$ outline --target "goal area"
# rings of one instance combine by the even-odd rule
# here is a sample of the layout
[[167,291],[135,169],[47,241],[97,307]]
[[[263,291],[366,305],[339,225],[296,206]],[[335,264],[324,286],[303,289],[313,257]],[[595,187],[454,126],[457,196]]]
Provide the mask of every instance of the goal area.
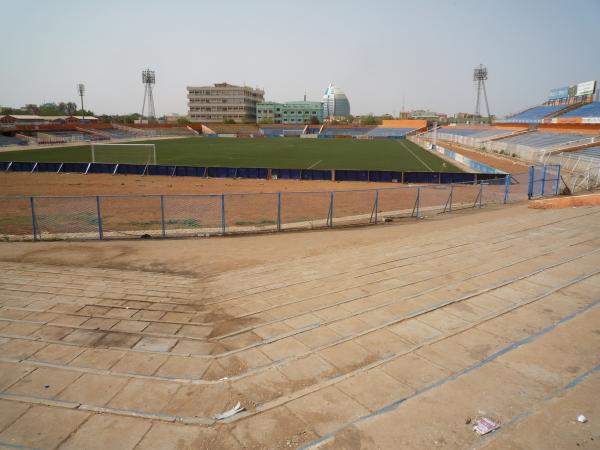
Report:
[[96,163],[138,164],[145,165],[156,165],[157,163],[155,144],[141,144],[119,143],[112,144],[108,143],[95,143],[91,142],[91,162]]

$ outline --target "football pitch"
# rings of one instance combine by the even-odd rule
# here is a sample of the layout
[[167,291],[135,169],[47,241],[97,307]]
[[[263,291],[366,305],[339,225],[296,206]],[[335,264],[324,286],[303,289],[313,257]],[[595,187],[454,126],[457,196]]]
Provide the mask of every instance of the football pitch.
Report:
[[[157,164],[187,166],[248,168],[371,170],[430,172],[463,172],[459,168],[447,162],[407,140],[302,139],[298,138],[256,139],[221,138],[184,138],[179,139],[136,141],[135,144],[146,143],[155,144]],[[89,144],[80,146],[60,147],[4,152],[0,153],[0,161],[65,162],[91,162],[91,148]],[[114,163],[147,164],[151,159],[149,147],[140,147],[132,145],[112,146],[95,143],[95,162]]]

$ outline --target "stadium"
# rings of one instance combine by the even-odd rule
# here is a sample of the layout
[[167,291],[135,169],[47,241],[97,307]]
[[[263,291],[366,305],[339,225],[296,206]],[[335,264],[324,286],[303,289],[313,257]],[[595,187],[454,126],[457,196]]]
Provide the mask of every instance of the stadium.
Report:
[[[0,448],[118,450],[266,449],[597,448],[600,437],[600,106],[598,81],[552,80],[571,84],[550,89],[533,104],[510,102],[516,112],[495,118],[488,103],[487,67],[480,64],[473,71],[476,112],[447,115],[426,110],[351,115],[400,92],[373,81],[371,72],[388,67],[385,32],[377,41],[386,51],[377,58],[361,52],[376,33],[344,37],[353,20],[350,10],[322,5],[324,16],[345,17],[344,23],[327,22],[328,53],[323,63],[312,44],[274,43],[280,23],[293,23],[301,9],[284,6],[269,29],[241,27],[262,36],[258,46],[250,32],[237,42],[233,25],[222,43],[207,35],[201,62],[219,75],[234,54],[236,67],[275,67],[276,78],[264,68],[265,89],[223,81],[184,87],[176,55],[177,40],[169,41],[164,59],[177,66],[178,76],[162,84],[179,83],[179,102],[187,101],[188,115],[159,116],[154,103],[155,71],[142,68],[143,101],[140,115],[93,115],[82,104],[97,86],[76,84],[82,109],[75,106],[0,109]],[[363,27],[372,13],[381,32],[404,17],[407,26],[425,16],[396,5],[387,10],[363,5],[358,20]],[[177,25],[224,26],[255,12],[251,9],[231,10],[227,19],[188,4]],[[403,47],[402,71],[414,70],[425,80],[414,89],[426,105],[429,94],[460,104],[462,97],[428,87],[426,63],[411,66],[410,49]],[[285,100],[283,83],[294,84],[293,67],[302,78],[317,78],[321,99]],[[452,69],[437,82],[459,92],[453,72],[463,74],[455,59],[460,52],[475,52],[475,46],[447,47],[439,29],[432,50],[452,54]],[[372,80],[364,91],[338,75],[346,83],[325,82],[323,72],[338,65]],[[161,19],[175,17],[171,7],[150,6]],[[125,4],[116,16],[109,5],[104,13],[116,21],[129,17]],[[116,112],[119,99],[109,88],[105,100]],[[138,63],[142,50],[128,47],[127,57]],[[438,3],[445,24],[453,12]],[[90,49],[82,55],[109,64]],[[498,18],[504,30],[517,21]],[[509,91],[491,94],[492,105]],[[173,29],[173,39],[191,37]],[[412,55],[425,54],[422,42]],[[71,79],[64,66],[59,78]],[[189,75],[188,84],[205,79]]]

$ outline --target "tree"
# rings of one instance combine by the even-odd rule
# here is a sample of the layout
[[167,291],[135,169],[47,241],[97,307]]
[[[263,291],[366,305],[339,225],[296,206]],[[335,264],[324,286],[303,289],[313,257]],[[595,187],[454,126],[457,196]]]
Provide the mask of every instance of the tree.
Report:
[[38,115],[46,116],[59,115],[59,112],[56,104],[54,103],[47,103],[40,105]]
[[377,118],[372,115],[374,114],[368,114],[367,116],[361,117],[361,121],[360,119],[361,124],[366,125],[376,125],[380,124],[380,122]]
[[24,109],[25,114],[36,115],[37,115],[40,113],[40,109],[37,105],[33,104],[26,104],[24,108],[21,109]]
[[234,124],[236,123],[235,120],[234,120],[230,118],[227,118],[223,120],[223,123],[226,124]]
[[180,124],[188,124],[191,122],[186,118],[179,118],[178,120],[177,118],[177,123]]
[[312,116],[309,123],[312,125],[317,125],[321,123],[317,117],[317,116]]
[[21,109],[8,107],[3,107],[1,108],[0,109],[0,114],[5,115],[14,115],[23,114],[23,112]]
[[67,102],[65,106],[65,111],[66,115],[74,115],[77,110],[77,107],[75,103],[73,102]]
[[259,124],[273,124],[273,119],[265,118],[258,121]]
[[[94,116],[94,115],[93,111],[89,110],[84,110],[84,114],[86,117],[90,116]],[[71,115],[77,116],[82,116],[82,112],[81,110],[77,110]],[[70,115],[72,114],[68,114]]]

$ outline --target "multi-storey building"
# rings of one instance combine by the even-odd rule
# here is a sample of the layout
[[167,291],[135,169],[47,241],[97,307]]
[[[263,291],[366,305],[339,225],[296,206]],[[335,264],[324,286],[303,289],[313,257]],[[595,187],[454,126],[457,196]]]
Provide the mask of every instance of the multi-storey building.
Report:
[[304,101],[288,102],[284,103],[266,102],[257,104],[257,123],[290,124],[306,124],[314,122],[322,123],[323,119],[323,110],[321,102],[308,101]]
[[187,86],[188,98],[189,117],[191,122],[223,122],[229,120],[233,120],[236,122],[256,122],[256,105],[264,100],[264,91],[260,89],[244,86],[237,86],[226,83],[217,83],[212,86]]
[[345,118],[350,116],[350,104],[344,92],[339,88],[330,83],[323,97],[323,114],[325,118]]

